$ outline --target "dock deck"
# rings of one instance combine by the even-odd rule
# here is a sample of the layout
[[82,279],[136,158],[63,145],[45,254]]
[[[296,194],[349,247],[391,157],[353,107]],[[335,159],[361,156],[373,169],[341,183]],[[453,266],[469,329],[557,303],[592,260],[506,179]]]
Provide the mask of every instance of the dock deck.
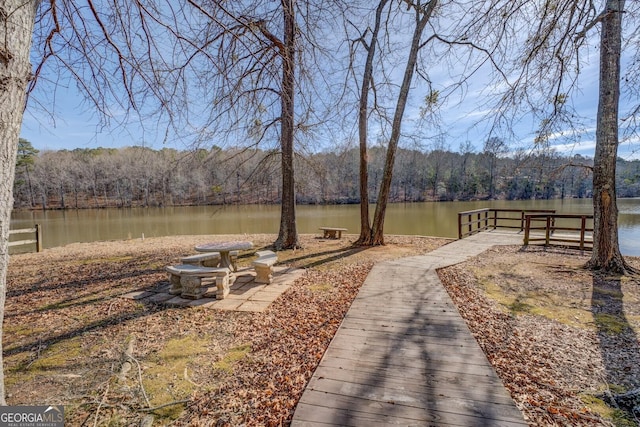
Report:
[[304,392],[294,414],[291,426],[387,426],[391,425],[442,426],[527,426],[526,422],[470,332],[437,276],[436,269],[461,262],[495,245],[508,244],[522,244],[522,235],[496,231],[481,233],[446,245],[428,254],[386,262],[374,266]]

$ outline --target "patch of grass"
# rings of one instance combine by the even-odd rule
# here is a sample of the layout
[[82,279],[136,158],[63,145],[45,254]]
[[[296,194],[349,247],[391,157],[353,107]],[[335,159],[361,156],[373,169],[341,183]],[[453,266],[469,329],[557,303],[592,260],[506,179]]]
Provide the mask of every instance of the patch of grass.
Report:
[[52,371],[59,370],[71,364],[73,359],[81,355],[82,355],[82,346],[80,337],[75,337],[70,339],[64,340],[53,344],[43,351],[39,358],[32,363],[28,369],[35,371]]
[[245,344],[240,346],[230,349],[228,353],[219,361],[214,364],[214,368],[221,370],[228,373],[233,373],[233,366],[235,362],[244,358],[251,350],[251,344]]
[[616,335],[620,334],[626,330],[629,326],[626,321],[618,316],[613,315],[604,313],[599,313],[594,316],[596,326],[599,331],[604,332],[610,335]]
[[588,303],[582,295],[570,295],[560,294],[552,290],[530,289],[522,283],[523,279],[518,275],[510,273],[508,275],[498,276],[486,269],[475,269],[474,271],[477,281],[489,298],[497,302],[503,309],[507,313],[514,315],[530,314],[544,317],[571,326],[583,328],[593,328],[593,317]]
[[633,427],[637,426],[636,422],[624,411],[610,406],[602,399],[592,394],[582,394],[580,397],[581,400],[590,411],[601,416],[603,418],[610,421],[615,427]]
[[533,308],[533,306],[521,300],[518,296],[513,302],[508,305],[507,306],[511,312],[515,315],[522,313],[530,313]]
[[20,337],[28,337],[36,335],[40,335],[49,330],[50,329],[42,327],[38,328],[34,327],[31,323],[19,324],[12,324],[6,321],[3,327],[3,332],[5,335],[13,334]]
[[309,286],[308,289],[313,292],[317,292],[321,293],[328,292],[334,288],[333,284],[327,283],[318,283]]
[[604,288],[599,286],[594,285],[593,290],[594,295],[608,296],[615,299],[618,299],[622,300],[623,298],[623,294],[621,290],[619,289]]
[[[149,360],[142,363],[146,366],[143,377],[143,384],[152,406],[158,406],[187,398],[192,392],[202,386],[189,378],[189,370],[194,363],[198,356],[208,352],[207,339],[189,336],[171,340],[166,343],[165,347]],[[168,420],[173,420],[180,416],[184,408],[180,405],[172,405],[157,410],[156,415]]]
[[22,353],[5,357],[5,385],[8,389],[31,381],[38,376],[64,372],[73,362],[73,360],[79,357],[83,357],[85,353],[82,349],[81,337],[75,337],[52,344],[34,358],[29,354]]
[[607,419],[611,419],[614,409],[607,405],[605,401],[598,397],[592,394],[580,394],[580,399],[585,406],[591,411]]
[[529,313],[540,316],[557,321],[564,324],[585,329],[590,327],[592,324],[592,316],[589,310],[572,307],[567,307],[560,304],[553,303],[553,304],[541,306],[535,306]]

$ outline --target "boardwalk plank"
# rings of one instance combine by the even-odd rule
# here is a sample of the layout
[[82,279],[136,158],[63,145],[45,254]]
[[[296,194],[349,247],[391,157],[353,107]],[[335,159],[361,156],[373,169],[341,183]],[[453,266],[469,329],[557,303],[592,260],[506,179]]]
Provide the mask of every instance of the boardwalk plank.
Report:
[[468,332],[465,328],[454,325],[434,325],[430,327],[416,330],[408,330],[405,324],[392,323],[392,324],[381,322],[375,324],[367,325],[365,321],[359,322],[351,321],[342,325],[342,334],[362,336],[365,331],[370,337],[372,333],[378,334],[382,337],[390,336],[391,340],[393,335],[397,339],[406,339],[410,336],[416,337],[413,339],[424,338],[441,339],[457,336],[460,340],[471,343],[477,342]]
[[368,334],[367,336],[343,333],[333,339],[335,340],[331,343],[339,348],[351,348],[374,352],[392,352],[397,356],[411,357],[412,354],[425,355],[429,355],[433,353],[443,353],[457,352],[461,354],[474,356],[477,352],[477,342],[472,339],[457,338],[454,334],[450,339],[444,340],[440,337],[420,337],[408,335],[398,336],[387,335],[385,336]]
[[[456,362],[449,360],[432,360],[427,363],[433,369],[427,369],[424,361],[409,363],[403,360],[395,361],[391,360],[387,362],[386,377],[413,380],[430,380],[435,378],[442,379],[453,384],[460,384],[467,378],[471,377],[473,381],[483,384],[488,383],[495,384],[498,379],[493,369],[485,364],[479,365],[472,365],[465,362]],[[342,371],[362,372],[367,373],[378,371],[382,369],[378,361],[374,360],[359,360],[337,357],[330,357],[323,360],[322,365],[318,367],[318,372],[325,368],[333,370],[337,376],[342,375]]]
[[336,380],[318,377],[313,379],[309,384],[311,390],[323,392],[327,395],[348,397],[352,396],[376,402],[407,406],[441,414],[465,414],[483,419],[509,421],[517,420],[522,422],[521,412],[514,410],[513,401],[503,392],[501,402],[496,402],[496,389],[500,395],[499,387],[491,387],[484,389],[478,386],[465,389],[449,390],[426,386],[413,389],[409,384],[403,386],[383,381],[381,385],[370,381],[363,383],[355,383],[344,380]]
[[430,352],[400,352],[377,350],[368,347],[364,348],[356,348],[343,346],[342,348],[332,343],[330,347],[325,353],[325,357],[338,357],[348,359],[374,361],[384,367],[388,364],[398,365],[399,360],[409,364],[412,359],[423,360],[433,364],[439,363],[443,364],[450,363],[466,363],[470,369],[476,366],[486,366],[488,363],[484,354],[462,354],[455,351],[451,351],[450,347],[438,352],[434,351]]
[[[304,394],[296,411],[296,426],[306,425],[370,426],[364,422],[370,420],[376,425],[425,426],[431,427],[450,426],[462,426],[466,427],[475,426],[499,426],[503,427],[518,426],[528,426],[524,421],[515,419],[498,419],[481,416],[473,415],[466,409],[462,414],[435,407],[420,407],[393,402],[372,400],[356,396],[347,396],[319,391],[311,390]],[[379,424],[374,420],[382,420]]]
[[365,371],[345,369],[338,371],[328,366],[318,367],[318,373],[309,384],[310,389],[322,390],[318,383],[325,381],[333,381],[355,385],[363,388],[380,389],[379,385],[384,384],[384,390],[401,390],[404,396],[412,395],[412,400],[420,401],[424,396],[436,395],[457,398],[461,395],[463,399],[479,402],[486,402],[511,406],[513,403],[511,397],[502,389],[495,385],[501,385],[498,378],[490,378],[486,376],[472,375],[462,375],[454,377],[444,371],[441,375],[432,372],[429,376],[423,375],[415,375],[411,377],[402,377],[394,376],[391,369]]
[[309,383],[295,411],[291,426],[386,426],[390,425],[451,426],[526,426],[524,418],[490,365],[438,278],[435,269],[460,262],[489,248],[493,242],[501,244],[519,244],[522,237],[490,233],[489,237],[476,235],[462,241],[456,241],[428,254],[378,264],[373,267]]

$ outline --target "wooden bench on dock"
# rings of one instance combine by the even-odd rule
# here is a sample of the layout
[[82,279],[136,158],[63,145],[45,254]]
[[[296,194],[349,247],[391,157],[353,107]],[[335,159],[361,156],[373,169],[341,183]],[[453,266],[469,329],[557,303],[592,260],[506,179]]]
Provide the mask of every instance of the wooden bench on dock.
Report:
[[255,268],[256,274],[255,283],[264,283],[269,284],[272,282],[273,270],[273,266],[277,261],[277,255],[274,251],[267,250],[255,252],[258,258],[252,262],[252,266]]
[[167,266],[166,270],[170,275],[171,286],[169,293],[175,295],[180,294],[183,298],[196,299],[202,298],[208,287],[204,281],[208,279],[215,279],[216,289],[216,299],[223,299],[228,295],[230,284],[233,283],[233,276],[230,275],[230,270],[225,267],[207,267],[190,264],[181,264],[174,266]]
[[323,238],[340,239],[342,234],[342,232],[346,232],[347,230],[346,228],[328,227],[320,227],[319,229],[324,232],[323,233]]

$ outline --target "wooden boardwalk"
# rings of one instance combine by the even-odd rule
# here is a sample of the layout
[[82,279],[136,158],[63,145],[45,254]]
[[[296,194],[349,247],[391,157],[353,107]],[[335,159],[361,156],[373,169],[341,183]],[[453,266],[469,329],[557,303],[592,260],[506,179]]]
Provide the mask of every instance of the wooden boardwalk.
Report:
[[407,258],[378,264],[371,271],[303,394],[294,414],[291,426],[387,426],[391,425],[414,426],[523,426],[527,424],[453,304],[436,274],[436,269],[461,262],[497,244],[522,244],[522,235],[493,232],[484,232],[465,239],[452,242],[427,255]]

